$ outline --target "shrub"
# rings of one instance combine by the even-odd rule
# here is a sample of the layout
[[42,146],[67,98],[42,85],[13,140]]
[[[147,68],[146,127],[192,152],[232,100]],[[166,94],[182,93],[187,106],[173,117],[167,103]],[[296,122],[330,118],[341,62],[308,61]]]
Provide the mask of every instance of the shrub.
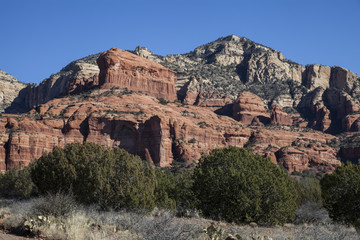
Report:
[[156,171],[156,181],[157,179],[155,190],[156,206],[160,208],[170,209],[171,210],[175,210],[176,206],[175,192],[176,186],[175,177],[170,173],[162,171],[158,169]]
[[59,193],[53,194],[48,194],[45,196],[39,198],[34,205],[31,210],[30,215],[36,216],[47,217],[52,217],[60,219],[68,217],[74,213],[79,207],[75,200],[73,196],[66,194]]
[[165,105],[166,105],[170,102],[168,101],[163,98],[159,98],[158,100],[160,104]]
[[31,179],[30,173],[30,169],[26,166],[23,170],[13,168],[0,175],[0,192],[1,196],[6,197],[25,199],[29,198],[34,195],[36,195],[37,190],[34,184]]
[[348,162],[346,165],[340,166],[331,174],[326,174],[321,180],[322,197],[323,197],[324,206],[329,212],[330,217],[335,221],[342,222],[355,225],[356,227],[360,227],[360,165],[355,165]]
[[194,210],[196,201],[194,194],[192,190],[193,182],[192,175],[192,171],[190,170],[174,173],[167,171],[170,169],[162,170],[157,169],[156,173],[157,179],[157,184],[155,190],[156,202],[156,206],[160,208],[164,208],[172,210],[176,210],[178,215],[184,215],[184,211],[185,212],[189,210]]
[[321,191],[320,180],[314,177],[308,176],[307,176],[293,181],[295,181],[295,186],[299,196],[298,203],[300,205],[304,204],[307,202],[317,203],[321,203],[322,202]]
[[194,171],[194,191],[199,201],[198,207],[202,211],[204,215],[217,219],[223,219],[227,221],[242,222],[257,222],[261,224],[277,224],[292,220],[295,216],[297,194],[293,182],[285,172],[268,159],[254,155],[244,149],[233,147],[217,149],[212,150],[209,155],[203,155]]
[[78,201],[85,204],[98,204],[105,209],[109,207],[114,209],[127,208],[147,208],[152,209],[154,205],[155,174],[146,162],[142,161],[139,157],[128,153],[125,150],[118,148],[113,149],[102,147],[92,143],[78,144],[80,143],[68,144],[64,149],[55,147],[52,153],[45,154],[33,163],[31,173],[31,178],[42,194],[49,192],[52,193],[63,192],[73,194]]
[[177,207],[177,215],[182,216],[187,216],[189,211],[194,211],[197,205],[198,200],[197,199],[193,190],[194,183],[193,174],[193,170],[192,169],[177,173],[175,180],[176,182],[176,187],[175,196]]

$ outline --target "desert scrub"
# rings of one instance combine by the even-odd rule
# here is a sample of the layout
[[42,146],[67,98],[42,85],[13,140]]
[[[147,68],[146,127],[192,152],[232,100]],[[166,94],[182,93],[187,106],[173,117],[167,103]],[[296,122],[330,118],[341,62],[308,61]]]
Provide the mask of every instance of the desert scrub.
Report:
[[[317,203],[322,203],[320,180],[314,177],[310,176],[304,176],[302,177],[294,180],[295,182],[295,187],[298,193],[298,205],[301,205],[308,202]],[[292,174],[294,173],[296,172],[292,172]],[[302,176],[302,174],[299,175]]]
[[166,105],[170,102],[168,101],[163,98],[158,98],[159,103],[163,105]]
[[[231,235],[236,239],[271,239],[275,240],[294,239],[322,239],[327,240],[350,239],[360,239],[354,228],[350,228],[343,225],[335,224],[310,223],[304,224],[288,224],[284,226],[268,227],[253,227],[249,225],[239,225],[215,221],[203,218],[178,218],[172,212],[155,208],[152,212],[144,211],[101,211],[95,205],[91,206],[79,206],[76,210],[62,218],[60,221],[52,217],[45,218],[36,214],[35,207],[39,205],[39,199],[33,198],[33,199],[21,201],[0,200],[0,213],[5,213],[7,217],[3,221],[3,226],[6,230],[15,231],[19,234],[29,235],[29,228],[34,235],[43,239],[92,240],[106,239],[149,240],[168,240],[166,239],[196,240],[225,239]],[[35,220],[29,213],[37,215]]]
[[[33,199],[25,201],[11,203],[7,202],[7,209],[0,208],[0,212],[6,211],[8,215],[3,222],[3,227],[10,232],[28,236],[33,236],[45,239],[89,240],[108,239],[147,239],[151,240],[166,239],[199,239],[203,232],[203,228],[199,225],[176,218],[173,213],[166,210],[155,209],[151,212],[147,211],[100,211],[95,205],[91,206],[84,206],[76,205],[70,197],[66,195],[59,194],[57,195],[49,195],[43,198]],[[55,209],[62,209],[60,215],[57,210],[49,208],[51,203]],[[65,203],[61,203],[62,199],[71,206],[66,207]],[[49,203],[44,202],[49,199]]]

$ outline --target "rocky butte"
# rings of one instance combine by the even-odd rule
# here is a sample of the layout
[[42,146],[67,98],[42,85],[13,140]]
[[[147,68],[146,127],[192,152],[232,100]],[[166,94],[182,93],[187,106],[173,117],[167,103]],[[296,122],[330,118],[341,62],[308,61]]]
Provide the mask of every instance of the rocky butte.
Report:
[[99,80],[99,86],[103,89],[109,89],[113,87],[127,88],[136,91],[140,91],[151,96],[162,98],[172,101],[176,100],[177,98],[175,87],[176,81],[176,72],[164,67],[160,64],[138,56],[123,50],[112,48],[98,57],[97,62],[100,69]]
[[314,65],[303,66],[288,60],[279,52],[245,38],[232,35],[199,47],[187,54],[159,56],[142,47],[138,47],[132,52],[113,48],[103,53],[93,55],[74,61],[38,85],[21,85],[15,89],[10,88],[1,107],[5,110],[0,119],[0,170],[26,165],[54,147],[74,142],[93,142],[106,146],[123,148],[132,153],[140,155],[143,159],[160,166],[169,166],[174,160],[187,164],[197,161],[202,153],[216,147],[235,146],[251,148],[256,153],[267,157],[290,171],[302,171],[308,169],[318,172],[332,171],[343,160],[354,160],[360,157],[360,141],[358,137],[360,126],[359,98],[360,90],[360,81],[357,75],[343,68]]

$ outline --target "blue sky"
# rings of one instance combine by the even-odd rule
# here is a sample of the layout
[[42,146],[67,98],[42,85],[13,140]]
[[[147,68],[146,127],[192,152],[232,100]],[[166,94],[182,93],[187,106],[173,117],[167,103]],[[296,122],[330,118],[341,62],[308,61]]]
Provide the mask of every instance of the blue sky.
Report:
[[155,53],[160,55],[184,53],[191,51],[198,46],[215,40],[220,37],[232,34],[246,37],[252,40],[280,51],[289,59],[302,64],[319,64],[344,67],[360,75],[360,0],[266,0],[238,1],[169,0],[165,1],[149,0],[140,1],[82,0],[0,0],[0,69],[13,75],[23,82],[30,83],[38,83],[59,70],[73,60],[114,47],[133,50],[138,45],[145,46]]

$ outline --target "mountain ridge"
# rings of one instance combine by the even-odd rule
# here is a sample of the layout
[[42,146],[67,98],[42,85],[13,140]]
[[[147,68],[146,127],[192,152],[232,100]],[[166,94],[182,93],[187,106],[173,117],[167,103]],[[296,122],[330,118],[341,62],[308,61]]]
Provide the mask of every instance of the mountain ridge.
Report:
[[198,47],[190,53],[164,56],[155,55],[146,48],[138,46],[133,52],[113,48],[101,54],[91,55],[68,64],[58,73],[53,75],[38,85],[28,85],[21,89],[6,112],[25,112],[17,115],[4,115],[0,117],[0,142],[4,147],[0,152],[1,170],[16,166],[24,166],[44,152],[67,143],[89,141],[108,146],[120,146],[159,166],[169,166],[172,161],[197,162],[201,152],[207,152],[212,148],[232,145],[253,148],[254,153],[267,157],[290,171],[301,171],[314,168],[315,173],[330,171],[343,160],[354,160],[360,156],[360,143],[356,137],[360,132],[360,82],[357,75],[343,68],[314,65],[305,66],[286,60],[280,52],[254,43],[250,40],[231,35]]

